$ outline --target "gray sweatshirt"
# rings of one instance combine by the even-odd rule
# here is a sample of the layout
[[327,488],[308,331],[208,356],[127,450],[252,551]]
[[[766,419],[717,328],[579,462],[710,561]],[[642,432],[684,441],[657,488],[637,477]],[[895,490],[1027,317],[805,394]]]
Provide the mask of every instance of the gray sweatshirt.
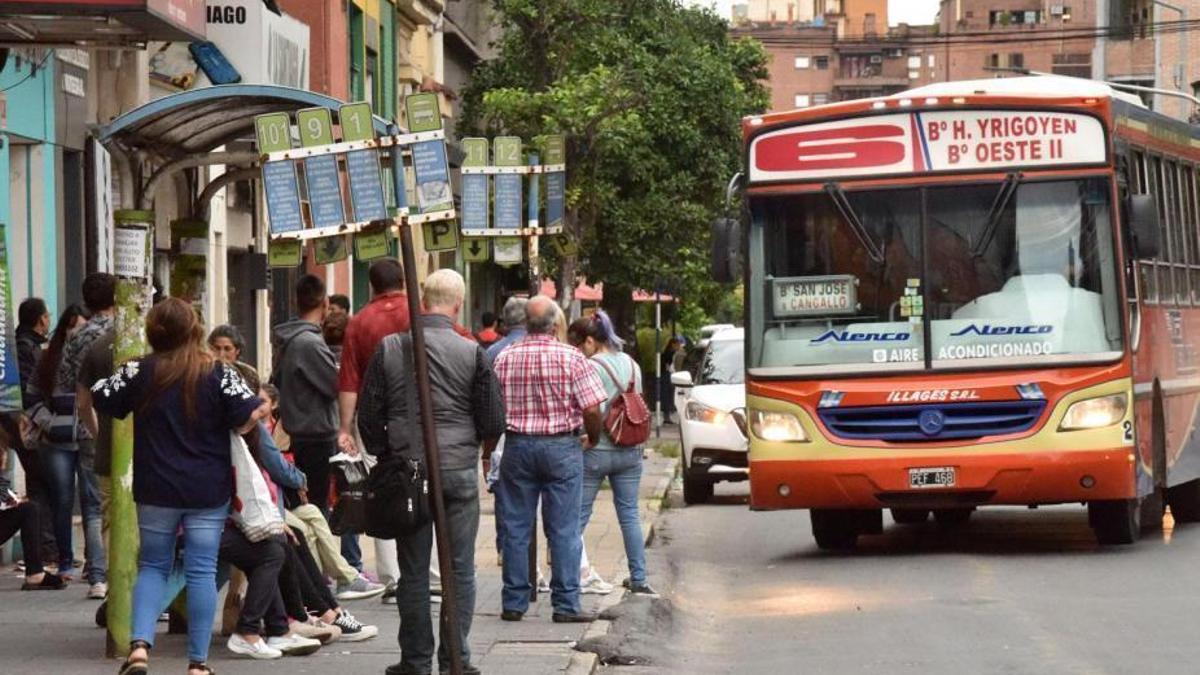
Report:
[[277,358],[273,379],[280,392],[279,401],[280,420],[291,439],[303,442],[331,442],[336,440],[338,431],[337,388],[338,369],[333,354],[324,341],[320,326],[297,318],[274,327],[272,340]]

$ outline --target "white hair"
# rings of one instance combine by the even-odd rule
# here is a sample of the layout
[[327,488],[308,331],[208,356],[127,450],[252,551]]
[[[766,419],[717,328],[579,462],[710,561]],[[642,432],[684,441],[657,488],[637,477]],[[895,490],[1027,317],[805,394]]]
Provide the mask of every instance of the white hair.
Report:
[[445,308],[452,308],[463,303],[465,296],[465,285],[462,275],[451,269],[440,269],[429,275],[423,283],[423,300],[425,307],[431,309],[436,307]]

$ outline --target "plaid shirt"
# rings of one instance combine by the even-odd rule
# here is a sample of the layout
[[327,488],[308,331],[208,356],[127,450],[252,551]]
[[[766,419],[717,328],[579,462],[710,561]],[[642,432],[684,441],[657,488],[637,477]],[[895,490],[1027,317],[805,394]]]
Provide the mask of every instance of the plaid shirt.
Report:
[[551,335],[529,335],[502,351],[493,364],[500,383],[507,413],[507,431],[527,435],[556,435],[575,431],[583,425],[582,411],[608,400],[602,382],[581,351],[559,342]]

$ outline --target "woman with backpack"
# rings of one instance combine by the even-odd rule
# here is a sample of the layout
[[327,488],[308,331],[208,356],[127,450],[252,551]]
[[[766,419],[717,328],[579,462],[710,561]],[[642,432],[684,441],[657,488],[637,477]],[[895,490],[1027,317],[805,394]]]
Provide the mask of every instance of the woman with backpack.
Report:
[[624,584],[632,593],[652,595],[657,593],[647,584],[643,533],[640,523],[638,494],[642,472],[643,445],[649,425],[649,413],[639,394],[642,386],[641,371],[634,359],[622,351],[624,343],[617,335],[606,312],[598,311],[591,317],[577,320],[568,328],[568,341],[588,357],[604,385],[608,398],[601,406],[601,414],[605,422],[605,432],[597,444],[585,452],[580,532],[584,531],[590,519],[597,494],[604,479],[608,479],[612,489],[614,505],[622,533],[630,575]]

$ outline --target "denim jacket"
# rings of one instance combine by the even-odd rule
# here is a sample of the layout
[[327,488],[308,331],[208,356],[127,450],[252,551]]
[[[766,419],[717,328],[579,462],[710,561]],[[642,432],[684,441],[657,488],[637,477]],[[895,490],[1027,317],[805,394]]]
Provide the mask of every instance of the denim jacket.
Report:
[[[298,490],[307,488],[306,476],[294,465],[283,457],[271,434],[263,423],[259,421],[260,447],[260,455],[259,460],[263,468],[274,482],[281,487]],[[285,510],[283,499],[283,491],[279,490],[276,500],[282,516]]]

